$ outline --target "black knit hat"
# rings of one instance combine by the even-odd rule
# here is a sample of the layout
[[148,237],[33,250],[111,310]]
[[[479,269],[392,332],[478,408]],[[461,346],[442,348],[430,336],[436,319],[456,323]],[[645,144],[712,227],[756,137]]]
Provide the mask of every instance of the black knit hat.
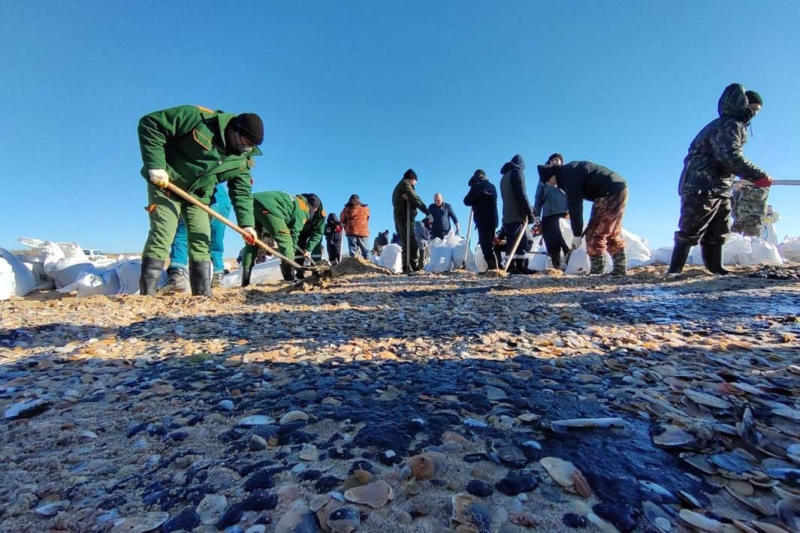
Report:
[[485,171],[481,169],[477,169],[472,176],[469,181],[468,184],[470,187],[474,185],[479,181],[482,180],[487,179],[487,177]]
[[755,91],[746,91],[745,95],[746,95],[748,102],[748,104],[756,104],[763,105],[763,101],[760,95]]
[[403,175],[403,179],[410,179],[408,180],[414,179],[418,179],[416,172],[412,169],[408,169]]
[[244,113],[237,116],[235,120],[235,131],[252,142],[256,145],[262,145],[264,134],[262,119],[257,115],[252,113]]
[[551,164],[549,162],[554,158],[559,158],[563,165],[564,160],[563,156],[559,153],[554,153],[550,155],[547,160],[547,164]]
[[314,209],[319,209],[321,206],[321,201],[319,197],[315,194],[311,193],[303,193],[302,196],[308,201],[309,208]]

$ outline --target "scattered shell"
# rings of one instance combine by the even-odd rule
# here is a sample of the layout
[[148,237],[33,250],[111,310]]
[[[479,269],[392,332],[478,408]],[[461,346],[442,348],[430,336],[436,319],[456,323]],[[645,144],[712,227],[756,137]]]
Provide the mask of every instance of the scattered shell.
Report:
[[550,476],[558,483],[564,487],[572,489],[574,485],[574,477],[576,469],[572,463],[556,457],[546,457],[540,460],[540,464],[544,467]]
[[127,517],[117,521],[111,531],[111,533],[143,533],[152,531],[160,527],[163,523],[167,521],[169,517],[169,513],[163,512],[152,512],[131,517]]
[[385,506],[389,501],[394,499],[394,493],[391,487],[383,480],[380,480],[361,487],[356,487],[346,491],[344,495],[346,500],[355,503],[366,505],[376,509]]

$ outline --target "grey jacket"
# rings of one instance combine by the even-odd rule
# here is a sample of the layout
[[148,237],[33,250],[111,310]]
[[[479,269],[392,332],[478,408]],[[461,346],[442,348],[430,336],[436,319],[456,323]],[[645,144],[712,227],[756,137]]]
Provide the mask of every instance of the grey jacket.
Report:
[[556,186],[551,186],[539,181],[535,196],[534,212],[541,218],[553,215],[562,215],[568,213],[568,202],[566,193]]

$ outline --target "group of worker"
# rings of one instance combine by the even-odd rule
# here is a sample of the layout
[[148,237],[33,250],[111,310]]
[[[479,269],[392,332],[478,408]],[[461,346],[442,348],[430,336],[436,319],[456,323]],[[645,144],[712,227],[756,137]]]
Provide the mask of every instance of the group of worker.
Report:
[[[251,170],[263,139],[263,123],[258,115],[250,113],[236,115],[195,106],[180,106],[145,115],[139,122],[139,136],[143,162],[142,176],[147,179],[150,230],[143,252],[140,293],[154,296],[165,266],[170,259],[170,283],[177,268],[187,272],[192,295],[210,295],[212,284],[219,282],[224,267],[221,258],[221,220],[210,218],[206,205],[225,218],[232,208],[247,245],[242,260],[242,286],[247,286],[256,255],[258,237],[268,237],[285,259],[280,266],[285,280],[303,275],[291,263],[320,261],[323,235],[328,234],[328,257],[341,256],[341,234],[337,251],[335,234],[349,222],[364,229],[345,231],[351,253],[367,257],[367,246],[369,209],[353,194],[338,221],[333,213],[326,218],[320,198],[312,193],[294,195],[276,191],[252,193]],[[500,266],[492,248],[499,223],[507,238],[506,259],[510,272],[523,272],[528,224],[538,224],[554,266],[561,265],[561,254],[585,244],[593,275],[603,273],[606,251],[613,260],[612,275],[626,275],[625,244],[620,231],[629,193],[626,181],[612,170],[588,161],[565,162],[557,152],[537,168],[539,181],[533,206],[527,196],[524,158],[517,154],[500,168],[500,197],[502,201],[502,220],[498,215],[498,192],[483,170],[476,170],[468,182],[470,189],[463,202],[472,208],[479,244],[490,270]],[[747,138],[746,127],[764,104],[760,96],[736,83],[727,86],[718,103],[718,117],[709,123],[691,143],[680,181],[681,211],[669,273],[681,273],[691,247],[700,242],[705,267],[712,273],[727,274],[722,265],[722,246],[728,232],[734,176],[738,176],[756,188],[768,188],[772,178],[745,158],[741,150]],[[435,207],[439,217],[450,217],[439,194],[428,207],[414,190],[419,176],[410,168],[394,189],[392,199],[395,226],[403,251],[403,272],[410,273],[423,269],[422,257],[413,234],[417,209],[429,216]],[[568,247],[560,233],[560,219],[568,215],[574,239]],[[584,228],[583,200],[593,202],[592,213]],[[187,192],[196,202],[185,202],[176,193],[177,188]]]

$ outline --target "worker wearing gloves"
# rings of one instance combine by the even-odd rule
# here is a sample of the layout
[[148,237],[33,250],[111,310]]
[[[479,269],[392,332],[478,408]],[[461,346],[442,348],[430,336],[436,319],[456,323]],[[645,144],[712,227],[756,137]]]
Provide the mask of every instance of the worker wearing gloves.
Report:
[[[288,258],[294,258],[301,232],[308,221],[313,220],[315,215],[321,208],[321,202],[315,194],[306,194],[295,196],[285,192],[277,191],[266,191],[253,194],[253,210],[257,235],[267,234],[274,239],[278,252]],[[253,244],[248,244],[244,251],[242,265],[242,287],[250,285],[251,270],[254,264],[259,249]],[[285,280],[290,281],[294,279],[295,272],[293,267],[283,261],[280,266],[282,274]],[[301,251],[300,260],[310,257],[310,251]],[[324,216],[322,218],[324,233]]]
[[142,270],[140,280],[140,294],[152,296],[156,293],[157,284],[167,260],[180,217],[186,222],[189,238],[189,277],[193,295],[211,296],[210,227],[209,216],[198,207],[186,204],[163,189],[171,182],[206,205],[210,203],[217,183],[226,182],[237,221],[251,239],[255,237],[250,169],[253,165],[252,156],[262,154],[257,147],[263,142],[263,123],[258,115],[248,113],[237,115],[195,106],[186,105],[153,112],[139,120],[138,132],[143,162],[142,175],[148,182],[148,210],[150,221],[150,228],[142,255]]

